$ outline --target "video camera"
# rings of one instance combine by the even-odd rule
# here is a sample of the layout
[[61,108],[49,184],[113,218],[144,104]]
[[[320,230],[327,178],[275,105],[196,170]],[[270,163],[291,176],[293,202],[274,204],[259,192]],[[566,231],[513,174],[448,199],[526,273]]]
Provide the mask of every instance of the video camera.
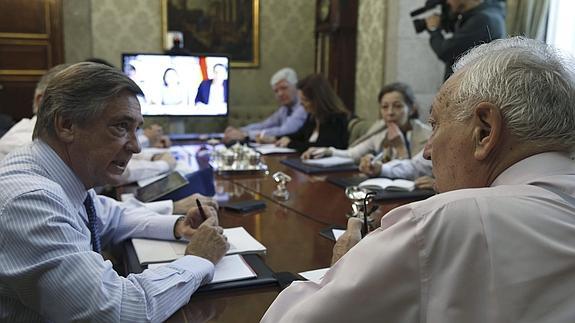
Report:
[[[440,23],[440,28],[447,32],[452,32],[454,28],[457,17],[452,12],[446,0],[427,0],[424,6],[411,12],[409,16],[414,17],[433,9],[438,6],[441,6]],[[426,30],[426,24],[425,19],[414,19],[413,22],[415,29],[416,33],[420,33]]]

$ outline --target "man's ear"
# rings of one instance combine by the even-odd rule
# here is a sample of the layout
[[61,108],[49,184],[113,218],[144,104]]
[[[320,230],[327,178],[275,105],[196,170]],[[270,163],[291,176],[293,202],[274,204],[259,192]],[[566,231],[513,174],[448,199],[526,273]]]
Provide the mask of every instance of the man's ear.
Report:
[[474,108],[473,117],[473,134],[475,147],[474,150],[474,157],[478,160],[482,160],[486,159],[499,143],[503,129],[503,120],[500,110],[495,105],[485,102],[481,102]]
[[56,115],[54,119],[54,127],[55,133],[57,137],[60,141],[68,144],[69,143],[73,142],[76,132],[77,128],[70,119],[64,118],[60,115]]
[[43,92],[35,92],[34,96],[33,107],[33,113],[36,114],[38,113],[38,111],[41,101],[43,97]]

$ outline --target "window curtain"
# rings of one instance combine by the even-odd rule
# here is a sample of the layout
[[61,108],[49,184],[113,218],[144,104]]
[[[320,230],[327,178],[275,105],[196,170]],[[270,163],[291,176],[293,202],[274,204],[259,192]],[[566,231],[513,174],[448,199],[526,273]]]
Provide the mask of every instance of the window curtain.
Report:
[[506,21],[507,31],[510,36],[525,36],[529,38],[545,41],[550,4],[550,0],[507,0],[507,17]]

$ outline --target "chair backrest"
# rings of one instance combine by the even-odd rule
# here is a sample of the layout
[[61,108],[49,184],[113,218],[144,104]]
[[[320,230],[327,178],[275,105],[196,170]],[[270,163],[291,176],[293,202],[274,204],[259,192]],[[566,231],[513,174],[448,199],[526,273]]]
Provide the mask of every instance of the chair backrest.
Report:
[[372,120],[367,120],[357,117],[352,119],[351,119],[348,124],[348,128],[349,138],[348,143],[350,146],[353,142],[366,133],[369,128],[370,128],[374,121]]

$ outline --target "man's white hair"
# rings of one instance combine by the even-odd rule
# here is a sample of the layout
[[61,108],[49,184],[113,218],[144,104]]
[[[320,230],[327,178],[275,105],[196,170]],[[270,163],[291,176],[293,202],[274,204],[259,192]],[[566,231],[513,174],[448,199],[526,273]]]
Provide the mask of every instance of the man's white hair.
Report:
[[279,70],[272,76],[270,80],[270,84],[272,87],[279,82],[283,80],[284,80],[293,85],[295,85],[298,81],[296,71],[291,68],[287,67]]
[[464,120],[472,114],[472,110],[479,102],[488,102],[498,106],[511,133],[524,142],[529,142],[540,147],[550,147],[571,152],[575,147],[575,64],[573,58],[563,54],[543,42],[520,37],[506,39],[501,39],[474,48],[456,62],[453,68],[455,73],[459,75],[459,82],[451,99],[455,106],[450,109],[457,120]]

